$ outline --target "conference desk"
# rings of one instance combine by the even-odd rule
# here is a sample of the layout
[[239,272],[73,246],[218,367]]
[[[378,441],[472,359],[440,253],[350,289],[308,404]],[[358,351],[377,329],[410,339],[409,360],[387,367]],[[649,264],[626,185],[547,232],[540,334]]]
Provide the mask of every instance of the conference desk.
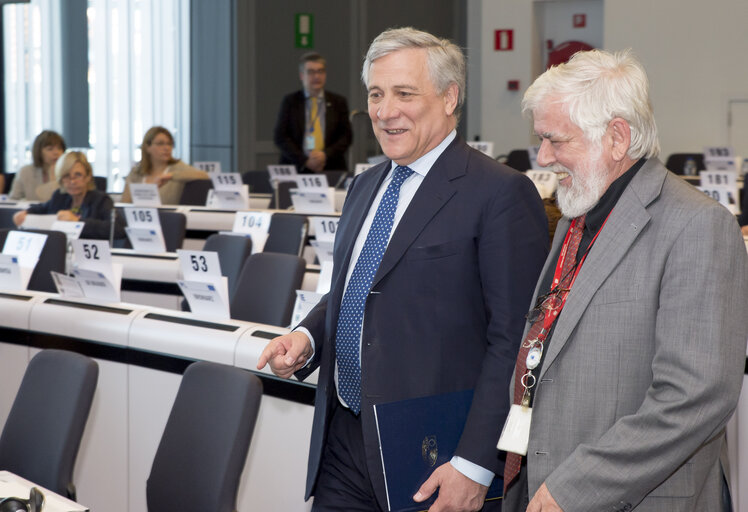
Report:
[[[122,301],[138,304],[159,307],[176,310],[180,310],[183,297],[177,283],[180,278],[180,267],[177,253],[144,253],[135,251],[131,249],[112,249],[112,262],[123,266],[121,293]],[[315,291],[319,279],[320,271],[319,265],[307,264],[301,289],[309,291]]]
[[303,502],[306,466],[316,384],[316,374],[303,383],[276,378],[268,369],[256,371],[256,361],[269,339],[289,331],[284,328],[231,320],[217,322],[197,320],[191,314],[125,303],[104,304],[83,300],[64,299],[56,295],[37,292],[0,292],[0,423],[5,421],[29,360],[41,348],[59,348],[79,352],[95,359],[99,366],[99,381],[75,469],[75,481],[79,500],[95,510],[122,512],[146,510],[145,487],[153,459],[185,368],[193,361],[206,360],[241,367],[256,373],[263,382],[263,399],[239,491],[238,510],[262,510],[309,511],[310,505]]
[[88,512],[88,508],[55,493],[8,471],[3,471],[0,471],[0,499],[10,497],[28,499],[31,488],[35,487],[43,493],[44,497],[43,512]]

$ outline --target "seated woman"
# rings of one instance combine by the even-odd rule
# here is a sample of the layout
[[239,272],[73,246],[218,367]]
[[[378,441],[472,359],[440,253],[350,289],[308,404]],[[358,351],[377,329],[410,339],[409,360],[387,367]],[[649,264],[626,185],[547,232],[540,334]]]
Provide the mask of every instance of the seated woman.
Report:
[[33,164],[22,167],[18,172],[13,181],[10,192],[10,198],[14,200],[45,201],[49,200],[54,192],[58,187],[55,175],[55,165],[58,159],[66,151],[66,144],[61,135],[51,130],[44,130],[35,138],[32,148]]
[[[64,221],[84,221],[84,227],[80,235],[83,239],[110,239],[110,223],[114,206],[112,200],[107,194],[95,189],[92,170],[91,166],[82,152],[71,151],[64,154],[55,165],[57,180],[60,186],[52,195],[51,199],[46,202],[32,205],[26,210],[18,212],[14,215],[13,220],[16,225],[21,226],[26,218],[27,214],[57,214],[57,219]],[[126,236],[124,228],[124,221],[120,216],[115,214],[114,238],[122,238]]]
[[161,204],[178,204],[180,200],[186,182],[201,179],[211,179],[207,173],[172,157],[172,150],[174,146],[174,140],[171,134],[165,127],[155,126],[146,131],[141,147],[141,162],[134,167],[128,176],[121,202],[126,203],[132,202],[132,197],[129,188],[130,183],[154,183],[158,185]]

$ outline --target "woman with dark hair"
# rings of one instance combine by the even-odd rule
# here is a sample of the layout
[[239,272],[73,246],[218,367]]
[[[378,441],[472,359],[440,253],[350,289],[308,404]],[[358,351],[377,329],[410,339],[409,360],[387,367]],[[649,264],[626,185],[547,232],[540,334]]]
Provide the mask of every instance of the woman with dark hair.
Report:
[[35,138],[32,148],[33,164],[22,167],[14,178],[10,192],[10,198],[14,200],[45,201],[49,200],[54,191],[58,188],[55,177],[55,165],[58,159],[66,151],[66,145],[64,139],[59,133],[49,130],[44,130]]
[[[21,226],[26,218],[27,214],[57,214],[57,219],[65,221],[84,222],[84,227],[80,235],[81,238],[96,239],[109,239],[113,205],[111,198],[106,193],[96,190],[91,166],[82,152],[70,151],[65,154],[56,162],[56,175],[59,186],[48,201],[32,205],[26,210],[18,212],[14,215],[13,220],[16,225]],[[119,215],[115,215],[114,238],[125,238],[124,222]]]
[[171,134],[165,127],[155,126],[146,131],[141,148],[141,162],[133,168],[126,180],[125,189],[120,202],[127,203],[132,202],[132,197],[129,187],[130,183],[154,183],[158,185],[161,204],[178,204],[186,182],[201,179],[210,179],[209,175],[205,172],[195,168],[172,156],[174,140]]

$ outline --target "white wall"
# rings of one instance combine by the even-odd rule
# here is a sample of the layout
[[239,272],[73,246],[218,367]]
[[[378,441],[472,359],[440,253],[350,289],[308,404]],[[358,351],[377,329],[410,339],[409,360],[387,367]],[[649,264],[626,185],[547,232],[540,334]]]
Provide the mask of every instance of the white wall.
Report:
[[[744,27],[748,16],[748,3],[744,0],[626,0],[606,0],[604,4],[604,49],[615,50],[631,47],[647,69],[651,83],[651,96],[660,132],[663,158],[673,152],[700,152],[704,146],[728,144],[727,111],[728,98],[748,97],[748,32]],[[480,76],[479,83],[469,83],[468,93],[470,113],[466,136],[471,139],[478,133],[483,140],[495,141],[496,154],[535,143],[528,121],[523,119],[520,112],[521,95],[540,71],[542,27],[538,27],[533,9],[545,9],[546,2],[507,0],[471,0],[469,15],[471,27],[480,26]],[[514,28],[514,52],[497,52],[493,50],[494,29]],[[506,91],[508,79],[520,79],[520,92]],[[744,148],[736,147],[737,154],[748,154],[748,140]],[[476,96],[481,100],[477,106],[473,103]],[[468,59],[474,55],[468,47]]]

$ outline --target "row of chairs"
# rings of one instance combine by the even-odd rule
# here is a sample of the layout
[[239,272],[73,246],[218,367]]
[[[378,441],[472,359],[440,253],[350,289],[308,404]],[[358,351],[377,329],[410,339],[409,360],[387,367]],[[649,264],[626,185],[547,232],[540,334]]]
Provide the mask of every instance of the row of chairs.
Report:
[[[194,362],[185,371],[153,462],[146,488],[148,511],[179,510],[183,512],[213,511],[230,512],[235,510],[239,481],[247,455],[262,396],[262,384],[259,378],[246,370],[210,362]],[[27,368],[0,437],[0,467],[61,495],[76,500],[73,472],[81,440],[90,410],[98,378],[98,365],[94,360],[73,352],[50,349],[40,352],[32,358]]]

